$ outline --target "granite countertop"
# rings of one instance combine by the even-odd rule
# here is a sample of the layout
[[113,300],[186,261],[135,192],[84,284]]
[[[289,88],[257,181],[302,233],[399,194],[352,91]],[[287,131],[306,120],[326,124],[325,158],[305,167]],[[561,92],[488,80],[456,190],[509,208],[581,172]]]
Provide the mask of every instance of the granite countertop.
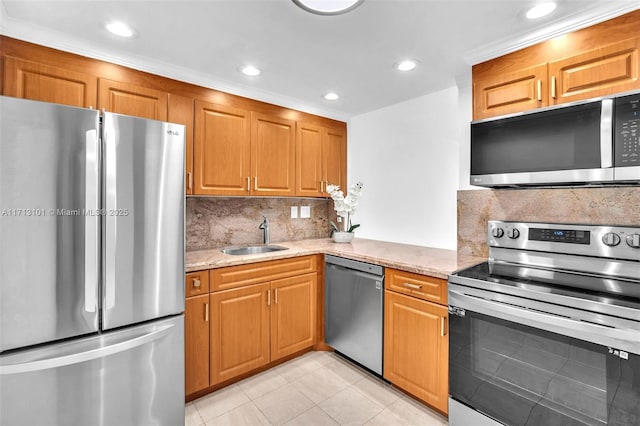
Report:
[[271,243],[288,248],[288,250],[260,254],[239,256],[223,254],[217,249],[198,250],[186,252],[186,271],[189,272],[287,258],[313,254],[329,254],[356,260],[360,260],[384,266],[435,277],[446,279],[448,274],[484,262],[485,258],[467,255],[459,255],[455,250],[451,250],[356,238],[350,243],[343,244],[335,243],[328,238]]

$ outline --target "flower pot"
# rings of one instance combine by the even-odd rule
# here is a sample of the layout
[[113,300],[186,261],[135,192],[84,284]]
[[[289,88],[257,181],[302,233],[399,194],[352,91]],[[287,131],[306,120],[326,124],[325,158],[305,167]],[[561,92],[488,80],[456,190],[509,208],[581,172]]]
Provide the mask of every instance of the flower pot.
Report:
[[334,231],[331,238],[334,242],[339,243],[350,243],[353,239],[355,235],[355,233],[351,232],[340,232]]

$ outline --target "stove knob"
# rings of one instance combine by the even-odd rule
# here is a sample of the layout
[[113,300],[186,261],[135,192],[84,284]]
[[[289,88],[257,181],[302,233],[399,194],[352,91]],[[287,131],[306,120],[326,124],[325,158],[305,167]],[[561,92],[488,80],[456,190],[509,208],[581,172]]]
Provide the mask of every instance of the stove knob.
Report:
[[631,234],[626,237],[626,241],[628,245],[632,248],[640,248],[640,234]]
[[502,228],[498,227],[497,227],[493,229],[491,233],[494,238],[499,238],[503,237],[504,233],[504,231]]
[[621,240],[619,235],[615,233],[607,233],[602,237],[602,241],[605,245],[613,247],[616,246],[620,244]]
[[507,231],[507,236],[511,239],[517,239],[520,235],[520,233],[518,229],[514,228],[509,228]]

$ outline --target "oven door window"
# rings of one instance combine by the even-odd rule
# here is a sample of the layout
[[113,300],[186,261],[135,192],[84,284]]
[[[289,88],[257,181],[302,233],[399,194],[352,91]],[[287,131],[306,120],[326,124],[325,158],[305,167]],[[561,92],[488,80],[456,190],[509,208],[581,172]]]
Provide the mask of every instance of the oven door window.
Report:
[[507,425],[538,425],[553,426],[590,425],[640,425],[640,356],[627,353],[568,337],[484,315],[466,310],[464,317],[450,314],[450,392],[453,398]]

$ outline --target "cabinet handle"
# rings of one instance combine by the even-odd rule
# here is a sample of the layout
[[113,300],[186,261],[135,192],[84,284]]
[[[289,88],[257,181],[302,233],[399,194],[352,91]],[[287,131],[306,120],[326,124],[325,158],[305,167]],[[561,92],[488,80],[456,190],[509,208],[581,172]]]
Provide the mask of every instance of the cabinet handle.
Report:
[[278,291],[276,287],[274,290],[274,303],[277,304],[278,302]]
[[403,285],[404,287],[412,289],[420,290],[422,287],[422,285],[418,285],[405,282]]
[[192,280],[192,284],[194,288],[199,289],[201,282],[199,278],[193,278]]
[[191,192],[193,188],[193,172],[188,172],[187,176],[188,178],[188,188]]
[[206,303],[205,306],[205,322],[208,322],[209,320],[209,303]]
[[537,81],[537,98],[538,102],[541,102],[542,100],[542,82],[539,78]]
[[554,75],[551,80],[551,94],[552,98],[556,99],[556,78]]
[[267,290],[267,306],[270,306],[271,304],[271,294],[270,290]]
[[441,317],[441,335],[442,337],[446,336],[447,332],[446,321],[447,323],[447,318],[445,317]]
[[251,178],[249,177],[247,177],[246,188],[247,191],[250,192],[250,182]]
[[257,174],[254,178],[254,190],[258,191],[258,179]]

